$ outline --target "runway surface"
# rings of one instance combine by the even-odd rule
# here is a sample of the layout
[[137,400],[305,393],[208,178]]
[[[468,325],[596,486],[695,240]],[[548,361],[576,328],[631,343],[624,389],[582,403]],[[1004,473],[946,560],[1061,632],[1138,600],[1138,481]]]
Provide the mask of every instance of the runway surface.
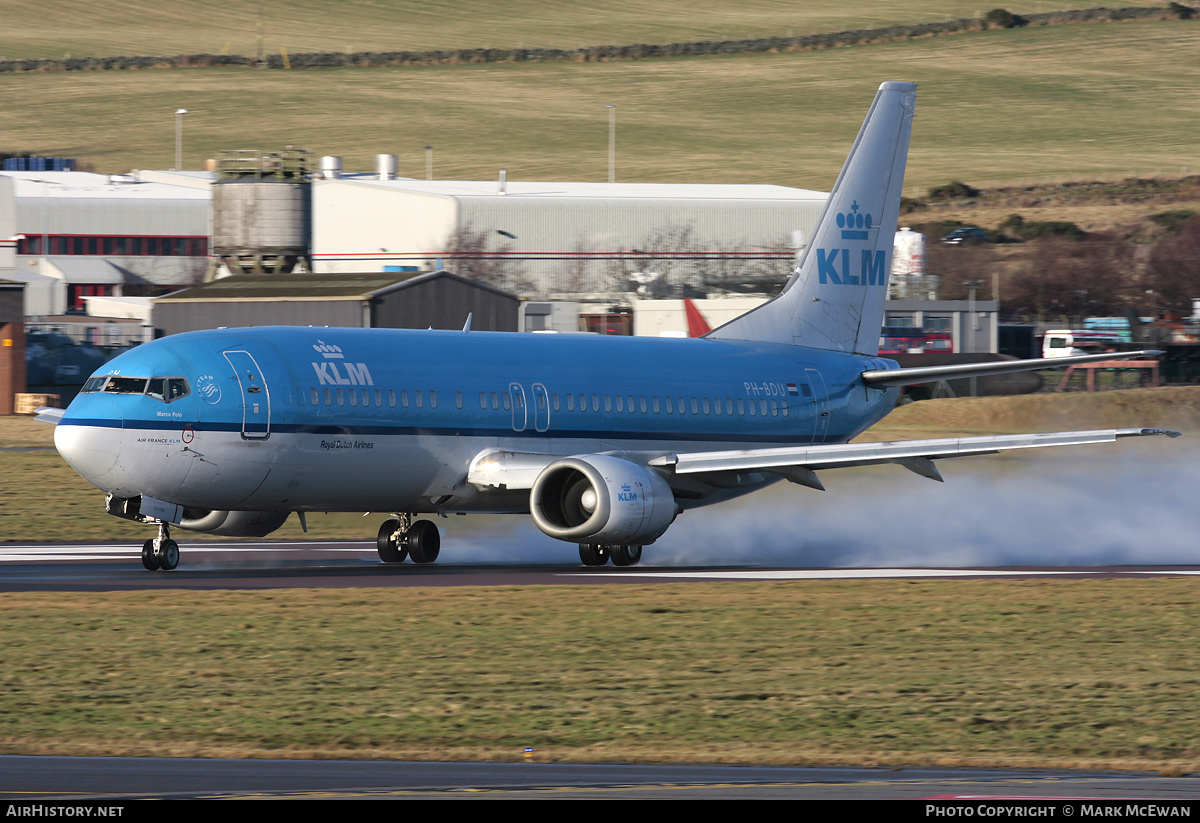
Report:
[[699,581],[794,580],[895,578],[948,579],[991,577],[1128,577],[1200,575],[1200,566],[1119,566],[954,568],[760,568],[743,565],[694,567],[645,565],[623,569],[613,567],[587,568],[577,564],[458,564],[443,561],[429,566],[381,564],[371,542],[230,542],[194,543],[186,548],[179,568],[171,572],[148,572],[142,568],[138,551],[127,544],[0,544],[0,592],[33,591],[105,591],[151,589],[238,589],[439,586],[624,584]]
[[794,767],[500,763],[443,763],[131,758],[0,757],[0,797],[8,804],[146,799],[684,799],[912,799],[938,797],[971,798],[974,805],[984,798],[1149,798],[1184,802],[1200,797],[1200,778],[1155,776],[1121,773],[926,769],[805,768]]

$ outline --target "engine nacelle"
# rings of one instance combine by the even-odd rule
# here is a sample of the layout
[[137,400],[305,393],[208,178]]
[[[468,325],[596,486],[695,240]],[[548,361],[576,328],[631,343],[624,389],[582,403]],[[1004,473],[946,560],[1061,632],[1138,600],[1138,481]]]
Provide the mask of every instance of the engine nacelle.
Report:
[[118,498],[110,494],[106,496],[105,508],[108,513],[126,519],[144,523],[167,522],[189,530],[234,537],[263,537],[273,532],[283,525],[289,515],[287,511],[238,511],[194,509],[147,497]]
[[653,470],[626,460],[606,455],[588,455],[558,460],[543,469],[533,484],[530,501],[531,513],[538,528],[548,535],[565,541],[631,545],[646,545],[652,543],[665,532],[679,512],[671,489],[664,479]]
[[263,537],[280,528],[290,515],[287,511],[238,511],[185,509],[184,514],[177,525],[185,529],[233,537]]

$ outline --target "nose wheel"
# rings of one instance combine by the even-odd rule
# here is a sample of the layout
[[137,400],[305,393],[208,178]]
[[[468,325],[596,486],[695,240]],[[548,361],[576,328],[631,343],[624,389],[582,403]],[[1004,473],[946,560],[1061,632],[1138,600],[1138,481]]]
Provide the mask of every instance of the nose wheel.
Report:
[[159,523],[159,537],[145,541],[142,548],[141,558],[144,568],[149,571],[154,571],[158,570],[171,571],[178,567],[180,556],[179,545],[169,537],[169,529],[165,523]]

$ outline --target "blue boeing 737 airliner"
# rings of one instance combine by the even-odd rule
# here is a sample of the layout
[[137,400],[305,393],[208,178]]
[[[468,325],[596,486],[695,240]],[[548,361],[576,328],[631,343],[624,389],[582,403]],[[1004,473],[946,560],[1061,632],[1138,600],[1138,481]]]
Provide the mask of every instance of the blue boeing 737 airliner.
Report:
[[[430,563],[439,555],[439,529],[416,514],[471,512],[529,513],[543,533],[578,545],[583,564],[632,566],[681,512],[751,492],[781,478],[820,490],[819,470],[891,462],[940,481],[934,459],[1171,432],[1134,429],[857,444],[848,442],[894,408],[899,386],[937,379],[1046,367],[1043,360],[907,369],[876,355],[915,101],[913,83],[882,84],[831,193],[805,257],[783,291],[772,301],[698,339],[653,339],[444,331],[270,327],[209,330],[168,337],[124,353],[96,372],[65,412],[42,411],[57,422],[55,445],[77,473],[107,494],[107,511],[159,529],[142,549],[146,569],[175,569],[180,557],[170,526],[233,536],[266,536],[295,512],[322,511],[392,512],[377,537],[383,561]],[[1055,365],[1115,357],[1106,355],[1060,358]]]

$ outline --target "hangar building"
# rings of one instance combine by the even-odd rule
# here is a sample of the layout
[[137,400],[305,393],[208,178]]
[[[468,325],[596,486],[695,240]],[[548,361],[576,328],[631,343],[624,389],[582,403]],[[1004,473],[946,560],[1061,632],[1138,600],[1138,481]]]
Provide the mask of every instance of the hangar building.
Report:
[[640,287],[641,294],[680,296],[710,290],[737,278],[768,276],[777,288],[792,267],[797,248],[810,236],[827,196],[822,192],[768,185],[655,184],[499,181],[428,181],[334,172],[312,182],[312,258],[314,271],[324,273],[424,270],[444,267],[529,298],[622,292]]
[[155,334],[160,336],[207,328],[276,325],[292,325],[372,328],[463,328],[468,313],[472,314],[471,329],[489,331],[517,331],[519,302],[516,296],[445,271],[412,275],[388,273],[345,274],[334,277],[312,273],[246,274],[220,279],[155,299],[154,313]]
[[162,173],[145,172],[113,176],[74,171],[55,172],[0,172],[0,278],[25,283],[25,316],[59,315],[84,309],[84,297],[153,294],[201,281],[206,267],[211,226],[211,175],[203,172]]

